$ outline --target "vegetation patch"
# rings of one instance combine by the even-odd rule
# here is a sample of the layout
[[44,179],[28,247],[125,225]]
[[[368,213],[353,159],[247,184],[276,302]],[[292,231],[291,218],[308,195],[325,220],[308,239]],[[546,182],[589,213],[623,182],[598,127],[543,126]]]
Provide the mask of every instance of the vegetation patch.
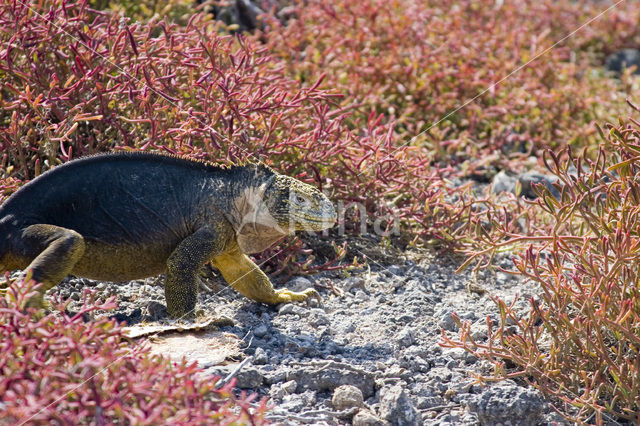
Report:
[[152,356],[148,349],[127,338],[121,326],[105,317],[85,322],[93,311],[114,308],[113,300],[102,302],[95,300],[87,293],[84,308],[72,316],[66,313],[62,303],[51,314],[37,316],[32,308],[25,309],[26,303],[35,288],[32,281],[15,282],[8,287],[6,298],[0,298],[0,333],[3,337],[0,343],[0,416],[5,423],[32,422],[70,424],[105,424],[122,421],[134,424],[178,423],[183,424],[261,424],[266,407],[265,402],[255,404],[255,396],[234,396],[233,381],[217,389],[216,384],[219,378],[199,376],[201,370],[195,363],[173,362],[156,355]]
[[557,154],[549,153],[547,166],[560,179],[555,185],[560,195],[555,197],[551,190],[542,185],[538,187],[541,197],[532,205],[548,225],[529,235],[514,231],[496,216],[490,219],[488,233],[482,225],[475,244],[484,245],[484,250],[470,252],[470,260],[492,255],[506,247],[514,251],[514,269],[506,271],[539,283],[542,293],[531,299],[529,312],[518,311],[511,302],[494,299],[501,311],[497,325],[487,318],[488,342],[476,342],[470,335],[470,325],[457,319],[462,331],[458,340],[444,336],[445,346],[463,348],[495,365],[495,376],[480,381],[501,378],[522,378],[559,403],[557,408],[574,407],[578,409],[572,419],[576,421],[594,416],[600,424],[605,414],[637,422],[640,410],[640,334],[640,297],[638,289],[640,251],[639,228],[640,194],[638,184],[640,172],[640,125],[636,120],[618,126],[607,125],[603,132],[605,140],[593,161],[585,156],[562,161]]

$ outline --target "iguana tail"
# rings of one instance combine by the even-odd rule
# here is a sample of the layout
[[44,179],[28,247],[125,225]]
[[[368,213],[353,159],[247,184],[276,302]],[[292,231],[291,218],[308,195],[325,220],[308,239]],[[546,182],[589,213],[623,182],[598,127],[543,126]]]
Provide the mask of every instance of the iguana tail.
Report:
[[0,297],[3,297],[6,292],[6,288],[8,287],[9,281],[5,279],[6,272],[10,270],[11,265],[8,265],[8,260],[11,250],[11,229],[14,227],[7,221],[0,220]]
[[10,240],[11,236],[10,225],[7,221],[0,220],[0,273],[4,273],[8,269],[8,265],[6,265],[6,258],[10,251]]
[[3,278],[6,268],[4,265],[4,258],[6,257],[8,250],[8,233],[4,226],[0,222],[0,297],[4,296],[6,285],[7,287],[7,281]]

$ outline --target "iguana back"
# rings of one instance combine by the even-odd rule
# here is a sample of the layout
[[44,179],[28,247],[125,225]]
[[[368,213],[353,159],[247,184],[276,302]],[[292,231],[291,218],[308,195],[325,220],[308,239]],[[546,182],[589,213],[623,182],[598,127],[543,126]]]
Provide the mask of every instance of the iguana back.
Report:
[[[0,206],[0,220],[8,215],[12,215],[18,227],[38,223],[56,225],[77,231],[86,239],[94,239],[109,243],[140,243],[163,236],[172,235],[182,239],[191,232],[197,210],[214,188],[206,188],[206,185],[218,185],[217,191],[225,192],[224,182],[233,178],[233,171],[200,162],[161,155],[142,153],[123,153],[87,157],[55,168],[27,184]],[[219,193],[220,200],[225,194]]]

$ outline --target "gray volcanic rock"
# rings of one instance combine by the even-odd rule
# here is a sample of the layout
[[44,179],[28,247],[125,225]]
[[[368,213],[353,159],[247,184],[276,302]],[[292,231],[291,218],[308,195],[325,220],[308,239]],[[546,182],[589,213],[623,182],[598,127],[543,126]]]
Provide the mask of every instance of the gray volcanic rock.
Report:
[[503,425],[537,424],[543,420],[544,408],[546,404],[538,392],[532,389],[519,386],[512,381],[505,381],[496,384],[486,391],[467,400],[469,412],[476,413],[481,424],[486,425],[505,424]]
[[625,49],[622,49],[608,56],[605,61],[605,68],[617,74],[621,74],[626,69],[635,66],[634,74],[640,74],[640,49],[629,48]]
[[[491,374],[491,366],[464,350],[441,347],[442,333],[455,338],[460,331],[451,316],[455,313],[462,321],[472,324],[472,336],[479,341],[486,339],[487,316],[494,324],[499,315],[491,295],[510,301],[518,293],[517,306],[528,312],[528,299],[539,291],[537,286],[502,273],[455,274],[456,262],[424,252],[407,252],[396,264],[382,265],[371,260],[368,269],[351,271],[347,277],[338,272],[326,272],[310,277],[295,277],[283,286],[290,287],[291,281],[302,286],[315,286],[323,298],[320,305],[286,304],[275,308],[251,302],[228,287],[220,279],[213,277],[205,284],[218,290],[200,293],[198,309],[206,314],[231,318],[233,325],[221,325],[219,332],[235,337],[241,356],[254,358],[235,374],[237,387],[269,398],[274,407],[266,417],[274,422],[285,425],[313,424],[318,425],[414,425],[472,425],[505,423],[514,418],[531,424],[561,421],[536,390],[508,382],[479,387],[473,374]],[[161,279],[126,283],[101,283],[71,278],[50,291],[50,295],[79,294],[88,288],[105,297],[116,295],[119,307],[114,311],[102,313],[132,323],[154,320],[170,324],[163,311],[164,301]],[[223,366],[204,362],[204,374],[227,377],[242,361],[234,358],[235,363]],[[501,267],[510,268],[509,256],[495,260]],[[470,282],[480,286],[485,292],[468,291]],[[81,303],[72,299],[68,309],[72,311]]]

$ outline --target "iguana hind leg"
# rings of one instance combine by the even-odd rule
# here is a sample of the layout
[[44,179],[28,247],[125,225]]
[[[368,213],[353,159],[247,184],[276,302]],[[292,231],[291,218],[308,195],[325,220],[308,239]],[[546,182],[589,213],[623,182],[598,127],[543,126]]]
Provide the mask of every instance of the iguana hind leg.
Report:
[[217,233],[207,227],[203,227],[183,240],[172,253],[167,261],[167,273],[165,283],[165,296],[168,312],[172,317],[177,318],[193,314],[197,299],[197,278],[199,270],[210,258],[218,254],[222,247],[222,242]]
[[317,292],[313,289],[309,289],[302,292],[294,292],[287,289],[275,290],[267,275],[246,255],[237,250],[222,254],[214,258],[212,264],[219,269],[227,282],[230,286],[243,295],[255,301],[267,304],[273,304],[286,303],[294,301],[303,301],[310,297],[318,297]]
[[35,224],[25,228],[22,232],[20,246],[20,256],[29,259],[33,259],[26,268],[26,271],[32,271],[32,280],[44,284],[39,290],[39,295],[35,296],[28,302],[28,306],[43,307],[43,296],[45,292],[56,285],[71,272],[75,264],[83,255],[85,248],[84,239],[80,234],[73,230],[57,226],[45,224]]

